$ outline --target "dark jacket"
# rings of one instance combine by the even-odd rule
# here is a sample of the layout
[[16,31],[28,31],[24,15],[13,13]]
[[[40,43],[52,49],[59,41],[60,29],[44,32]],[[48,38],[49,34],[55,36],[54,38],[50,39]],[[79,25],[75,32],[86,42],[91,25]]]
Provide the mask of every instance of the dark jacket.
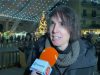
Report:
[[[63,67],[59,66],[56,64],[51,68],[53,69],[51,75],[93,75],[93,71],[94,72],[96,67],[97,59],[95,56],[95,51],[94,47],[87,42],[88,41],[79,40],[80,48],[80,50],[79,55],[77,59],[74,63],[69,66]],[[39,51],[39,55],[42,51],[40,50],[44,50],[40,48],[43,48],[41,45],[39,49],[41,49],[37,51]],[[38,44],[42,44],[43,41],[42,41]],[[27,70],[29,72],[30,72],[28,67]],[[29,75],[27,73],[23,75]]]
[[[78,57],[76,61],[77,62],[75,62],[71,65],[63,68],[58,66],[55,64],[53,68],[52,74],[50,75],[93,75],[96,70],[97,59],[95,55],[95,48],[92,46],[94,45],[92,45],[86,41],[81,40],[79,41],[80,43],[80,52]],[[60,72],[63,71],[62,73]]]

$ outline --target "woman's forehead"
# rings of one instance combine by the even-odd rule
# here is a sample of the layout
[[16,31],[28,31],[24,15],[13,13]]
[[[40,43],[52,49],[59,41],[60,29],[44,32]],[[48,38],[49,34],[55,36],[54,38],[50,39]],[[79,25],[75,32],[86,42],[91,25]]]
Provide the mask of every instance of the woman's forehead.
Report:
[[55,15],[51,17],[51,21],[52,20],[56,19],[60,21],[67,21],[69,17],[68,17],[63,14],[58,13],[56,14]]
[[54,19],[61,20],[61,18],[59,14],[53,16],[52,15],[51,20],[56,20]]

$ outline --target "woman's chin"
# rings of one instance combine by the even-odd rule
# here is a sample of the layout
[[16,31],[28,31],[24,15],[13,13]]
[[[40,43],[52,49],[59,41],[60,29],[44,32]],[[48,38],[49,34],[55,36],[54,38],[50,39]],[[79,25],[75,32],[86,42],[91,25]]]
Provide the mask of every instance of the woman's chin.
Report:
[[51,43],[55,46],[59,46],[61,44],[58,42],[53,42]]

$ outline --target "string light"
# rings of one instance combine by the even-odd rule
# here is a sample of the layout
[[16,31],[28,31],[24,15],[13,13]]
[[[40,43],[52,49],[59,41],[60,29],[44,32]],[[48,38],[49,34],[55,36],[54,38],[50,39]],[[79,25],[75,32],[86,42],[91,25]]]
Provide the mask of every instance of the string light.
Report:
[[39,21],[42,11],[44,11],[48,12],[51,8],[52,7],[59,1],[63,1],[61,2],[66,3],[62,0],[6,0],[6,3],[4,0],[0,0],[0,13],[5,14],[4,18],[5,17],[8,17],[18,19],[30,21],[34,20],[33,21],[39,22]]

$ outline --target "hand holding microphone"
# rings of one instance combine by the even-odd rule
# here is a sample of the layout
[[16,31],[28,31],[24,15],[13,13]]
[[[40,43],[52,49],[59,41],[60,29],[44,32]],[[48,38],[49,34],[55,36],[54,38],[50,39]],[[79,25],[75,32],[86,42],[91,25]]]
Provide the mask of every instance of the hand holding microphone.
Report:
[[39,59],[36,59],[30,68],[31,72],[32,71],[31,75],[50,75],[50,74],[52,70],[52,68],[51,67],[55,64],[58,57],[58,52],[54,49],[56,48],[50,47],[46,48],[45,48],[41,54]]

